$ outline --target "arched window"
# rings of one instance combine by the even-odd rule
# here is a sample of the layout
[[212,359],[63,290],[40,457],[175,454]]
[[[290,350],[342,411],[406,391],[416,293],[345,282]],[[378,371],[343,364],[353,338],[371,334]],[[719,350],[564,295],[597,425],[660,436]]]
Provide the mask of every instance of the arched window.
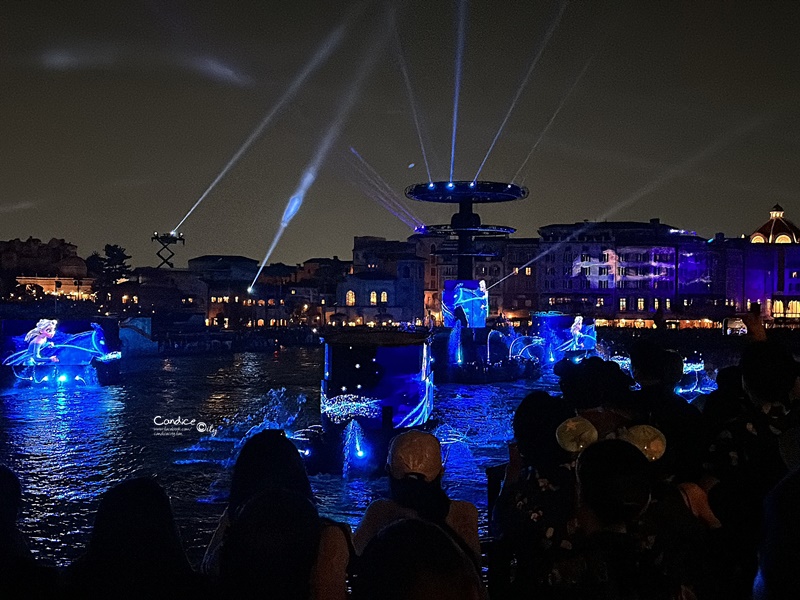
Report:
[[373,291],[370,292],[370,305],[377,305],[377,292],[373,290]]
[[790,243],[792,242],[791,238],[788,235],[782,234],[775,239],[775,243]]
[[800,301],[794,300],[788,302],[788,312],[785,316],[795,318],[800,317]]
[[354,306],[356,302],[356,298],[355,293],[353,290],[348,290],[346,293],[346,305],[349,306]]
[[772,302],[772,313],[773,317],[784,317],[784,305],[783,300],[777,299]]
[[380,298],[380,302],[386,304],[388,303],[388,292],[382,290]]
[[751,238],[751,243],[765,243],[765,239],[762,235],[758,234],[754,234]]

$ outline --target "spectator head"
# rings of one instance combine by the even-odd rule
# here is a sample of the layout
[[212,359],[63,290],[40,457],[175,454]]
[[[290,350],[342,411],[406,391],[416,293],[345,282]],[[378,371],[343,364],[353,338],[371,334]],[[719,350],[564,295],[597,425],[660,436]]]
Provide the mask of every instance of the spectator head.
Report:
[[539,469],[545,469],[566,462],[570,462],[571,455],[560,447],[555,433],[561,423],[575,415],[574,411],[565,403],[563,399],[554,397],[543,391],[537,391],[531,393],[522,400],[515,413],[513,420],[513,429],[520,453],[526,464],[534,466]]
[[408,477],[422,480],[429,483],[441,477],[443,470],[441,451],[441,446],[437,438],[429,433],[416,430],[409,430],[392,439],[389,449],[387,461],[387,469],[393,479],[403,479]]
[[255,495],[242,506],[231,526],[220,556],[220,575],[223,587],[232,597],[256,597],[269,591],[269,596],[288,600],[309,598],[311,575],[319,550],[321,523],[316,507],[304,494],[289,490],[269,489]]
[[644,511],[650,501],[650,480],[648,460],[642,452],[629,442],[617,439],[601,440],[587,447],[579,456],[577,464],[577,475],[580,504],[590,509],[602,527],[625,525]]
[[665,373],[664,368],[666,361],[665,351],[659,346],[648,340],[638,340],[632,346],[630,351],[631,367],[632,375],[636,382],[643,386],[657,385],[663,383]]
[[742,384],[742,373],[741,369],[737,364],[719,369],[716,379],[718,390],[722,395],[739,398],[743,395]]
[[153,478],[143,477],[128,480],[116,485],[103,494],[97,511],[87,554],[92,562],[110,565],[112,569],[139,573],[154,572],[174,572],[178,570],[190,570],[184,554],[173,515],[169,498],[164,490]]
[[233,518],[244,504],[258,493],[268,489],[287,489],[301,494],[313,503],[313,492],[302,459],[297,449],[281,430],[265,430],[254,435],[245,443],[234,465],[227,513]]
[[4,465],[0,463],[0,532],[11,530],[15,528],[21,505],[21,487],[19,479],[13,471]]
[[361,557],[359,575],[354,586],[354,597],[358,600],[420,600],[434,598],[441,600],[482,600],[484,594],[477,570],[465,552],[439,526],[423,521],[410,519],[397,522],[386,527],[370,541]]
[[554,373],[559,376],[559,383],[564,399],[571,407],[581,410],[598,407],[625,406],[633,381],[615,362],[607,361],[595,356],[586,358],[580,362],[574,363],[568,359],[560,360],[554,367]]
[[790,352],[784,347],[773,342],[763,341],[752,343],[744,350],[740,364],[742,375],[742,385],[745,392],[752,402],[759,406],[774,402],[787,402],[789,393],[793,386],[797,375],[797,367]]
[[672,388],[679,384],[683,377],[684,371],[684,363],[683,358],[676,350],[664,350],[664,362],[663,366],[664,374],[663,378],[664,384]]
[[387,460],[387,470],[390,475],[390,487],[392,499],[402,506],[416,511],[419,516],[433,522],[441,523],[445,522],[450,506],[450,499],[440,485],[443,471],[440,442],[430,433],[414,430],[410,430],[393,438],[390,445]]

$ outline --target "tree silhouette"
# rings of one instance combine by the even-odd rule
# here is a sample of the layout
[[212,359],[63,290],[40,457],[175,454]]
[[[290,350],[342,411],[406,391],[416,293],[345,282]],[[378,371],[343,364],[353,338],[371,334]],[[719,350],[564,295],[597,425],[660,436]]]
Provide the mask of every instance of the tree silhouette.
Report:
[[88,271],[95,276],[95,289],[106,289],[112,286],[122,279],[126,278],[131,275],[132,271],[131,267],[127,262],[132,256],[125,254],[125,249],[118,245],[114,244],[105,244],[103,257],[98,252],[94,252],[86,261]]

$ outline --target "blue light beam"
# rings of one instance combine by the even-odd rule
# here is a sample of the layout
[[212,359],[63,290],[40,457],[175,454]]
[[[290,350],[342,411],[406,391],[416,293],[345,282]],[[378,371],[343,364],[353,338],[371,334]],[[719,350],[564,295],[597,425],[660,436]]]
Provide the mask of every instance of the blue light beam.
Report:
[[297,213],[302,205],[306,194],[315,181],[321,166],[328,154],[350,112],[355,104],[367,75],[371,72],[379,55],[379,46],[383,43],[380,37],[376,35],[366,55],[347,94],[341,103],[333,120],[311,161],[306,168],[297,188],[290,198],[284,211],[279,228],[249,288],[253,288],[287,226]]
[[400,218],[405,222],[408,222],[394,211],[398,211],[406,216],[414,224],[412,228],[423,224],[423,222],[415,216],[405,203],[398,199],[394,190],[380,175],[363,157],[355,148],[351,147],[350,151],[359,161],[367,171],[365,174],[374,188],[381,196],[385,200],[382,203],[388,210]]
[[294,97],[308,78],[330,55],[339,44],[348,26],[355,16],[355,12],[351,12],[339,26],[328,36],[307,65],[295,78],[288,88],[272,108],[259,123],[225,166],[173,230],[178,231],[183,224],[224,177],[236,164],[263,132],[284,105]]
[[564,106],[580,82],[597,54],[593,54],[586,62],[566,93],[562,98],[559,104],[548,122],[545,126],[528,154],[519,168],[512,178],[512,183],[516,180],[553,124]]
[[560,22],[567,5],[566,2],[561,2],[559,11],[550,27],[547,30],[544,40],[540,45],[538,51],[520,85],[505,116],[480,165],[472,180],[476,182],[490,154],[495,146],[517,103],[539,61],[553,34]]
[[[395,25],[394,34],[394,43],[396,56],[403,78],[419,142],[423,159],[428,177],[428,182],[432,181],[432,178],[426,151],[423,140],[417,107],[404,55],[401,41]],[[409,167],[413,166],[413,162]]]
[[455,64],[454,106],[453,111],[453,117],[451,147],[451,161],[450,166],[449,181],[453,181],[454,169],[454,163],[459,102],[463,59],[465,40],[467,0],[460,0],[458,7],[458,18],[457,41]]

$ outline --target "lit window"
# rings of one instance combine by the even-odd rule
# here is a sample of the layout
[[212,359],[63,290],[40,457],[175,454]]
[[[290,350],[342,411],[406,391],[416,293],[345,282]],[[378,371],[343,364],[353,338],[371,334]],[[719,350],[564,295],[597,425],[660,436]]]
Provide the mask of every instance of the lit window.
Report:
[[519,274],[519,268],[515,267],[513,271],[515,276]]
[[388,292],[382,290],[380,298],[381,303],[388,303]]
[[129,299],[129,296],[127,295],[123,295],[122,298],[122,302],[123,304],[127,304]]
[[526,267],[525,270],[525,274],[526,276],[530,276],[532,274],[532,270],[531,267]]
[[604,305],[604,298],[602,297],[598,297],[596,300],[596,307],[603,307]]
[[627,309],[627,299],[625,298],[620,298],[619,301],[619,310],[622,311],[626,311]]
[[670,310],[671,308],[671,299],[667,298],[665,300],[665,308],[666,310]]
[[355,293],[353,290],[348,290],[346,293],[346,305],[349,306],[354,306],[356,302],[356,298]]
[[375,291],[371,291],[370,294],[370,305],[377,305],[377,292]]
[[294,289],[292,289],[291,292],[292,295],[295,295],[296,294],[296,290]]
[[229,301],[229,296],[224,296],[223,299],[222,299],[224,303],[228,303]]
[[217,298],[214,296],[211,297],[211,302],[214,303],[218,302],[217,301]]
[[638,298],[637,301],[637,310],[642,312],[645,308],[645,299],[643,298]]
[[658,298],[654,298],[653,302],[654,304],[654,309],[657,310],[659,309],[660,303],[659,299]]

